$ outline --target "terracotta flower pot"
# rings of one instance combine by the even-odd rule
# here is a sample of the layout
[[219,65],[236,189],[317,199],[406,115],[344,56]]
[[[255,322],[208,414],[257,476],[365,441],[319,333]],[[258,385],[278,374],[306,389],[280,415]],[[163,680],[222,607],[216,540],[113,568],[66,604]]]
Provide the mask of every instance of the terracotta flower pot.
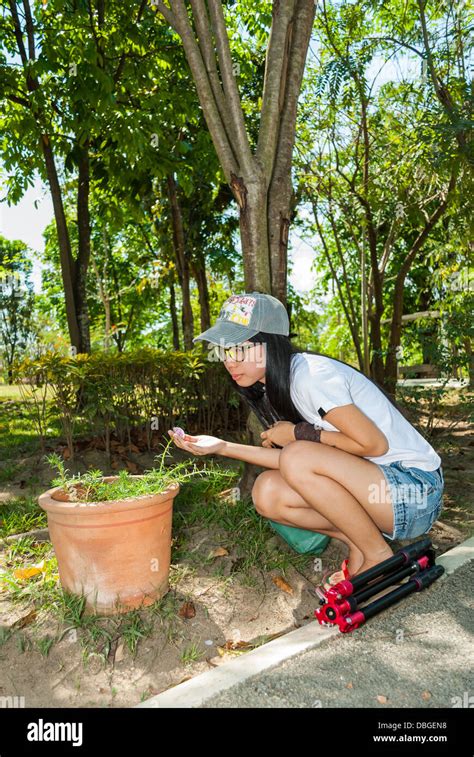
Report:
[[[86,596],[86,611],[112,615],[151,604],[169,591],[169,577],[173,500],[181,488],[177,482],[161,493],[143,495],[133,498],[100,502],[72,502],[60,487],[50,489],[39,496],[38,503],[47,513],[49,533],[58,562],[59,576],[63,588],[72,593]],[[103,477],[106,482],[116,480],[117,476]]]

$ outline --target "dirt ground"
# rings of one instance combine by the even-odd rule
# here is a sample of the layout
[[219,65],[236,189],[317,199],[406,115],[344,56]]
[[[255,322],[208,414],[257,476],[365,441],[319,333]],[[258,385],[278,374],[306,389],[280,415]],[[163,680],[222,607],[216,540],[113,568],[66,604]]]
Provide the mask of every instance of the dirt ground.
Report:
[[[193,555],[192,570],[186,560],[172,564],[170,574],[171,587],[165,599],[168,612],[155,620],[151,634],[140,639],[134,655],[120,637],[112,638],[109,654],[97,652],[85,656],[76,629],[61,625],[48,613],[39,612],[31,624],[28,606],[13,604],[5,588],[0,593],[0,631],[6,632],[6,640],[0,644],[0,696],[24,696],[26,707],[128,707],[200,673],[279,635],[313,621],[316,604],[314,588],[328,570],[337,569],[346,553],[344,545],[333,540],[321,557],[321,565],[314,556],[305,556],[303,569],[290,566],[283,576],[280,570],[265,572],[256,564],[248,576],[240,573],[238,549],[209,560],[210,553],[222,544],[226,534],[220,528],[196,525],[187,529],[186,555]],[[443,553],[472,533],[472,500],[474,460],[474,439],[468,435],[468,423],[461,423],[444,435],[442,423],[431,442],[442,457],[445,476],[445,507],[430,534],[438,555]],[[51,469],[37,458],[17,459],[21,471],[13,480],[0,486],[0,503],[29,492],[36,496],[50,486]],[[98,467],[107,472],[103,452],[97,449],[84,449],[71,470]],[[154,454],[134,454],[120,453],[132,462],[137,473],[151,465]],[[48,654],[42,654],[34,640],[41,636],[63,637],[50,646]],[[276,534],[269,539],[268,548],[294,554],[293,550]],[[394,550],[408,542],[392,542]]]

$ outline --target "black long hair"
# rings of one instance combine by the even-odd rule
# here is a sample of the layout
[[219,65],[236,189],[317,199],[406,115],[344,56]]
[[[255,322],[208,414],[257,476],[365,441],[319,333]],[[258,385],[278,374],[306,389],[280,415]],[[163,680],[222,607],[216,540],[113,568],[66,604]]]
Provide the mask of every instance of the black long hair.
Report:
[[247,387],[241,387],[229,375],[229,379],[236,390],[243,398],[246,403],[253,411],[265,429],[269,427],[278,420],[286,420],[295,423],[308,420],[302,417],[292,401],[290,393],[290,372],[292,355],[299,353],[306,353],[330,358],[357,371],[378,388],[398,411],[406,418],[406,413],[390,395],[387,391],[374,380],[368,377],[357,368],[342,361],[325,354],[296,347],[291,342],[291,337],[262,331],[245,341],[266,344],[266,358],[265,383],[258,381]]

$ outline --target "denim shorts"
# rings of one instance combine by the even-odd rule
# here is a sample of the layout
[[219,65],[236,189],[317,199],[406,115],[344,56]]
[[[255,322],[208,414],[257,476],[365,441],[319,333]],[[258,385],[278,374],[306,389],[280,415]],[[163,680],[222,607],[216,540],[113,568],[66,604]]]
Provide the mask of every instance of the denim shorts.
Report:
[[392,534],[381,533],[391,540],[413,538],[428,532],[441,513],[443,502],[444,478],[441,465],[436,471],[426,471],[416,467],[404,467],[399,461],[387,465],[377,464],[383,472],[390,492],[394,517],[394,529]]

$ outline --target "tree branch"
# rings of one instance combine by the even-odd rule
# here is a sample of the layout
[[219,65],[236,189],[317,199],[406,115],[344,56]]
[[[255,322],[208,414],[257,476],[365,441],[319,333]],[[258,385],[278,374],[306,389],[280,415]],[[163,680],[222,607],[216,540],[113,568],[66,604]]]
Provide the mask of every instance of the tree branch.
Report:
[[449,91],[440,78],[435,68],[433,57],[429,42],[425,13],[424,12],[425,0],[418,0],[418,4],[424,44],[428,66],[436,95],[451,123],[454,129],[455,137],[461,152],[467,159],[472,164],[472,155],[470,153],[465,129],[459,129],[458,123],[460,119],[458,111]]
[[274,158],[277,147],[278,131],[275,127],[275,122],[279,121],[281,114],[281,87],[287,71],[288,51],[291,24],[293,19],[296,0],[287,0],[283,3],[273,3],[272,26],[267,49],[259,137],[256,155],[260,161],[268,181],[269,181],[273,170]]
[[346,303],[341,285],[332,261],[331,256],[318,219],[317,210],[317,203],[311,200],[315,222],[325,255],[329,265],[332,275],[337,287],[340,299],[353,340],[356,351],[358,355],[359,363],[362,367],[363,364],[362,355],[360,347],[360,341],[355,322],[351,320],[351,317]]
[[410,250],[407,254],[399,270],[397,277],[397,282],[400,278],[403,280],[408,272],[414,259],[437,222],[446,211],[450,201],[452,193],[456,185],[457,175],[454,171],[451,176],[443,199],[436,209],[426,221],[424,227],[417,237]]
[[13,22],[15,37],[17,42],[18,50],[24,67],[27,65],[28,59],[24,45],[22,32],[18,14],[15,0],[10,0],[9,5]]
[[35,49],[34,34],[34,30],[29,0],[23,0],[23,5],[25,17],[25,21],[28,44],[29,60],[35,60]]
[[206,68],[216,104],[220,114],[223,125],[228,132],[231,144],[235,144],[236,140],[236,135],[230,110],[224,94],[217,67],[215,52],[212,39],[207,11],[204,0],[190,0],[193,13],[193,17],[197,33],[199,45],[204,63]]
[[207,0],[216,43],[223,86],[231,114],[234,120],[234,125],[236,140],[235,146],[241,168],[250,176],[254,170],[253,158],[250,147],[239,94],[234,73],[229,42],[223,13],[221,0]]
[[213,95],[212,87],[209,78],[201,53],[200,49],[189,21],[186,8],[183,0],[170,0],[174,13],[160,1],[156,0],[156,7],[175,29],[182,41],[188,63],[190,67],[207,124],[217,153],[227,181],[230,185],[232,178],[232,174],[239,174],[238,162],[234,154],[233,147],[229,140]]

